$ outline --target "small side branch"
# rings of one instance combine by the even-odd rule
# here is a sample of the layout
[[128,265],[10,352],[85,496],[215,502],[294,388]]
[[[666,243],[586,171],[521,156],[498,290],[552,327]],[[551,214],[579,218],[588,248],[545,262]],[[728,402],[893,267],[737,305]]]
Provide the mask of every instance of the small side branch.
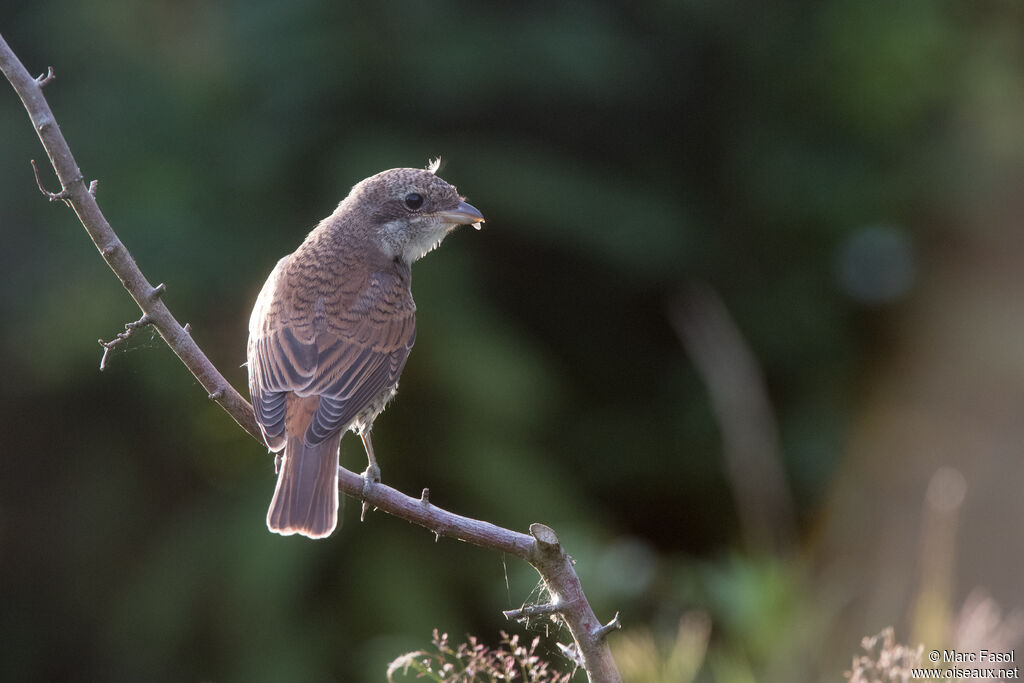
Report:
[[148,315],[144,313],[139,319],[133,322],[125,324],[125,329],[109,342],[99,339],[98,342],[104,349],[99,368],[101,372],[106,369],[108,357],[111,351],[125,342],[141,328],[150,325],[151,321]]
[[600,639],[604,639],[611,632],[621,629],[622,627],[619,617],[619,612],[616,613],[612,620],[606,624],[602,626],[595,632],[595,636]]
[[549,603],[537,605],[528,605],[515,609],[502,611],[507,620],[522,620],[540,616],[546,616],[559,613],[559,608],[554,604]]
[[48,69],[46,74],[41,75],[35,79],[38,86],[42,88],[55,78],[54,68],[51,65]]
[[52,192],[46,189],[41,178],[39,170],[35,160],[34,159],[30,161],[38,188],[43,195],[47,197],[51,202],[56,201],[63,201],[67,202],[71,195],[67,190],[62,190],[59,192]]

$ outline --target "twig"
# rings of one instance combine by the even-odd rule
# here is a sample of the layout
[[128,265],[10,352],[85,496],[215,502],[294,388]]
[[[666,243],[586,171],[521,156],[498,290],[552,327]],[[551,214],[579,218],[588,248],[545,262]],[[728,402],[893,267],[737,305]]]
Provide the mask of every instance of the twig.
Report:
[[[144,320],[153,325],[208,393],[247,432],[263,444],[250,404],[223,378],[191,337],[190,331],[179,324],[162,301],[165,286],[152,287],[101,212],[95,200],[95,180],[88,189],[40,88],[49,78],[33,79],[0,35],[0,68],[20,96],[63,187],[59,193],[44,192],[47,197],[66,200],[73,208],[99,251],[144,314],[134,329]],[[591,683],[622,683],[620,675],[603,636],[607,629],[597,619],[585,596],[571,559],[563,550],[554,531],[544,525],[532,524],[528,535],[443,510],[430,502],[427,490],[417,499],[382,484],[366,487],[363,477],[339,466],[339,491],[382,511],[432,530],[436,536],[450,537],[521,558],[537,568],[558,611],[569,628]]]
[[503,611],[503,615],[509,620],[522,620],[537,616],[545,616],[557,613],[560,611],[558,606],[551,603],[536,605],[526,605],[522,607],[510,610]]
[[100,371],[106,370],[106,365],[109,354],[112,350],[126,341],[132,336],[141,328],[151,324],[148,314],[144,313],[139,319],[133,322],[125,324],[125,330],[117,335],[115,338],[108,342],[101,339],[98,340],[99,344],[104,347],[104,350],[99,367]]
[[47,190],[44,186],[42,179],[41,179],[38,167],[34,159],[30,161],[38,188],[43,195],[49,198],[50,202],[57,201],[63,201],[70,206],[70,203],[66,201],[69,199],[70,195],[67,191],[63,190],[60,192],[55,193]]
[[54,70],[52,66],[49,66],[46,74],[41,75],[35,79],[39,87],[42,88],[55,78]]

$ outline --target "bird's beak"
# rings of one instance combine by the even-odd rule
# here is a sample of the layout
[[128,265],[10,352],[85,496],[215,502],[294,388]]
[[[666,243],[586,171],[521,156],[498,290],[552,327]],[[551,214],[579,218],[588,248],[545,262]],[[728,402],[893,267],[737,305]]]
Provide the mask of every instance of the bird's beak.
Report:
[[478,209],[462,200],[454,209],[439,212],[435,214],[445,222],[455,225],[473,224],[476,229],[480,230],[480,223],[486,221]]

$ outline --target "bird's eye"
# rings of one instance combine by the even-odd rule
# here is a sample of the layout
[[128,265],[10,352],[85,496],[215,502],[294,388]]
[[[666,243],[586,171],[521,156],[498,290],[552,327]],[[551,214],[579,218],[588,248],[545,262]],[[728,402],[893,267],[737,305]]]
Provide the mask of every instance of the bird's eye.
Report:
[[410,193],[405,196],[404,202],[407,208],[414,211],[419,209],[423,204],[424,200],[423,196],[417,193]]

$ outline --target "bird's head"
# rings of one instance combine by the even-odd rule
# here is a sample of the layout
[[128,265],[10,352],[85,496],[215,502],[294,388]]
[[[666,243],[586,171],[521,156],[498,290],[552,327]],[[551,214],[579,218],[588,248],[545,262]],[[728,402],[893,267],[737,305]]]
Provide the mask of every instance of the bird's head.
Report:
[[458,225],[473,224],[478,228],[485,219],[476,208],[465,202],[456,188],[435,175],[436,163],[427,169],[398,168],[381,172],[358,183],[340,206],[357,213],[368,222],[372,238],[379,239],[382,249],[389,258],[398,259],[410,264],[440,244],[444,237]]

